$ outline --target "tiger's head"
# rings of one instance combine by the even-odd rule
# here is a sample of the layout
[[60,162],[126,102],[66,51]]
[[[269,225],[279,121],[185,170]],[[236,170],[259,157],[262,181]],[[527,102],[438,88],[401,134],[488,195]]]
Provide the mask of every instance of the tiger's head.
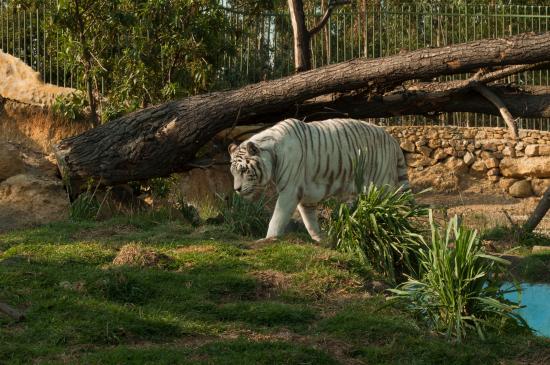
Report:
[[266,186],[272,176],[272,165],[271,156],[269,152],[260,148],[256,143],[249,141],[245,141],[241,145],[231,144],[228,149],[231,157],[231,163],[230,170],[234,178],[234,189],[236,193],[244,197],[252,197],[257,192]]

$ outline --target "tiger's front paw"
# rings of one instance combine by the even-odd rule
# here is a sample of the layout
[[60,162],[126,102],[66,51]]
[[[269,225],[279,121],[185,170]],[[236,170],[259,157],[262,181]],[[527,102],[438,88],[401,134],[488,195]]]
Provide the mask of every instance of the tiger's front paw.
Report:
[[268,238],[264,238],[256,240],[255,243],[260,243],[258,244],[267,243],[272,243],[278,241],[278,237],[266,237]]

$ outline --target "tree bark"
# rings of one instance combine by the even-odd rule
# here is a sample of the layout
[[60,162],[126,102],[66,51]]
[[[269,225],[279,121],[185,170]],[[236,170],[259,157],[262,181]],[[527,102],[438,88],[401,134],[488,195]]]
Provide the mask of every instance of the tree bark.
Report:
[[523,227],[523,232],[527,233],[531,233],[538,225],[547,213],[550,208],[550,187],[545,192],[534,211],[526,222]]
[[[345,95],[334,98],[327,96],[320,97],[304,103],[297,109],[288,112],[298,119],[319,120],[334,117],[367,118],[380,118],[411,115],[435,115],[441,113],[466,112],[488,114],[500,116],[500,111],[488,100],[471,89],[449,92],[404,91],[381,96]],[[519,90],[508,85],[499,85],[487,88],[502,100],[512,114],[527,118],[550,118],[550,87],[532,87]],[[282,114],[272,115],[274,120]],[[267,115],[263,118],[268,121]]]
[[327,94],[362,89],[370,94],[393,89],[407,80],[418,79],[427,79],[443,75],[469,72],[484,67],[534,63],[550,59],[550,32],[539,34],[524,34],[504,39],[484,40],[440,48],[419,50],[403,54],[376,59],[357,59],[324,67],[276,80],[249,85],[240,89],[195,96],[138,111],[90,130],[80,135],[63,140],[54,149],[63,176],[74,187],[91,178],[99,180],[104,184],[113,184],[168,175],[173,172],[185,170],[200,148],[218,132],[235,124],[248,124],[262,122],[263,118],[288,116],[288,112],[308,99]]
[[311,69],[311,52],[310,39],[311,37],[306,25],[303,4],[302,0],[288,0],[289,11],[293,32],[294,54],[295,68],[295,72],[302,72]]

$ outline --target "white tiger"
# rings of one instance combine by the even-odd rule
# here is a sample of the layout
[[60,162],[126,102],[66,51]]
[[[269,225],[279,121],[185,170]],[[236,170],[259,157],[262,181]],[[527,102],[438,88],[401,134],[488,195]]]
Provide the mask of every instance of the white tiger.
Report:
[[228,147],[231,158],[231,172],[234,178],[234,191],[246,198],[250,198],[259,190],[265,188],[270,181],[274,181],[279,196],[269,225],[266,238],[278,237],[283,233],[293,213],[297,207],[312,239],[319,242],[323,238],[317,218],[316,204],[331,196],[346,198],[356,194],[355,174],[354,169],[360,151],[365,154],[364,183],[368,186],[371,182],[377,186],[388,185],[396,188],[402,185],[408,189],[407,169],[403,154],[397,141],[381,127],[358,120],[346,119],[331,119],[323,121],[307,123],[294,119],[287,119],[253,136],[239,145],[232,144]]

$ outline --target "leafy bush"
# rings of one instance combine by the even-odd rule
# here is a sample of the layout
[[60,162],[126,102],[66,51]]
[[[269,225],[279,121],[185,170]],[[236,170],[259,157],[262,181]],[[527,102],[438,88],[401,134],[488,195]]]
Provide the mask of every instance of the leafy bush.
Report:
[[415,223],[413,218],[425,216],[428,210],[414,203],[414,196],[411,191],[391,190],[386,187],[379,188],[373,185],[361,194],[351,205],[341,204],[337,209],[333,210],[333,214],[328,223],[329,231],[329,237],[339,250],[355,254],[362,260],[369,263],[378,271],[384,274],[390,281],[395,282],[401,279],[406,272],[410,274],[416,271],[415,252],[420,247],[422,240],[420,229]]
[[233,193],[226,197],[218,196],[221,201],[220,208],[220,213],[223,218],[223,221],[229,231],[245,236],[260,237],[266,233],[270,217],[269,212],[265,209],[266,201],[264,195],[255,200],[247,200],[236,194]]
[[511,322],[526,326],[525,322],[513,311],[519,308],[517,304],[504,299],[504,292],[500,287],[499,277],[508,261],[485,253],[476,231],[467,229],[460,225],[456,216],[450,220],[443,235],[434,223],[430,211],[431,243],[418,250],[419,267],[418,278],[409,277],[408,281],[391,290],[396,295],[392,297],[405,303],[406,307],[435,330],[459,341],[465,337],[470,330],[475,330],[481,338],[485,338],[487,328],[500,328],[505,324]]
[[62,117],[66,119],[71,121],[80,120],[86,118],[86,114],[85,111],[88,106],[88,103],[83,93],[79,92],[75,92],[70,94],[56,97],[55,101],[52,107],[54,114]]

